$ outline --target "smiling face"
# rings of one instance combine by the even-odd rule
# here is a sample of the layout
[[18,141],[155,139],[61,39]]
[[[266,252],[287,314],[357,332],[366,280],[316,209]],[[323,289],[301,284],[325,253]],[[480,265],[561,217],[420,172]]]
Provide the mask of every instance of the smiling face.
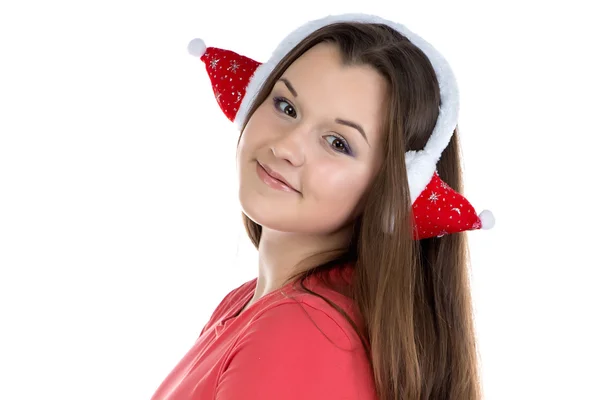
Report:
[[[249,120],[242,134],[237,153],[237,163],[239,178],[239,197],[244,213],[256,223],[273,230],[311,234],[325,234],[336,231],[351,222],[360,212],[359,202],[381,166],[381,137],[380,126],[384,116],[386,82],[373,68],[363,65],[344,65],[338,50],[334,44],[322,43],[313,47],[289,66],[264,102],[259,106]],[[292,189],[287,189],[265,174],[264,170],[285,180]]]

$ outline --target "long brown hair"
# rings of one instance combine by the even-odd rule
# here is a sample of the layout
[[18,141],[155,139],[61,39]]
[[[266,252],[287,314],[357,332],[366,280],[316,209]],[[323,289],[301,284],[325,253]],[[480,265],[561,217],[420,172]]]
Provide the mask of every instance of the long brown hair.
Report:
[[[388,87],[386,116],[383,122],[383,164],[366,195],[364,212],[354,223],[354,234],[347,251],[290,278],[288,282],[300,283],[304,290],[325,300],[348,320],[357,332],[369,357],[379,400],[414,399],[440,399],[477,400],[481,398],[476,344],[467,264],[468,258],[465,232],[416,241],[412,235],[412,211],[405,162],[405,151],[422,149],[433,131],[439,113],[440,99],[438,81],[428,57],[400,33],[383,24],[346,23],[329,25],[314,32],[303,40],[279,62],[258,93],[243,124],[242,132],[252,114],[268,97],[275,83],[292,63],[314,45],[324,41],[336,44],[346,65],[371,65],[387,80]],[[347,295],[351,296],[363,319],[365,330],[359,331],[354,321],[335,303],[305,287],[304,280],[348,262],[354,263],[353,281]],[[457,192],[462,193],[461,167],[456,129],[437,166],[440,177]],[[262,227],[242,213],[247,235],[258,249]],[[392,232],[386,232],[385,221],[395,220]]]

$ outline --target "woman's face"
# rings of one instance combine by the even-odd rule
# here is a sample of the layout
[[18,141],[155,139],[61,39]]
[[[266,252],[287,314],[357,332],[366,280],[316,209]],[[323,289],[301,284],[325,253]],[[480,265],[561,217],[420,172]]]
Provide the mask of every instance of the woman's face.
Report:
[[[327,234],[342,228],[360,214],[360,199],[379,170],[382,151],[380,126],[383,117],[386,86],[385,80],[370,66],[343,66],[339,52],[334,45],[322,43],[315,46],[295,61],[284,73],[267,98],[253,114],[243,132],[237,153],[237,163],[239,178],[239,196],[242,208],[246,215],[255,222],[273,230],[311,234]],[[288,182],[291,189],[279,186],[265,174],[264,169],[278,174]]]

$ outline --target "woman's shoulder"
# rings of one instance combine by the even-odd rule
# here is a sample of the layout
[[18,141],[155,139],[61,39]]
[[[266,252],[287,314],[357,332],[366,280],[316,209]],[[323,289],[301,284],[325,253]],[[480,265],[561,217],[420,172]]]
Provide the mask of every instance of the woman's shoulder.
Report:
[[253,292],[256,285],[256,278],[243,283],[226,293],[225,295],[214,309],[207,322],[202,330],[201,335],[214,324],[231,314],[231,311],[240,307],[246,297]]
[[[259,392],[268,398],[272,391],[293,390],[294,397],[286,396],[286,398],[307,398],[318,399],[331,398],[374,399],[376,393],[371,370],[370,357],[350,323],[334,308],[317,296],[291,288],[287,290],[281,290],[264,302],[258,303],[243,317],[227,361],[228,369],[221,380],[232,386],[248,388],[252,392]],[[349,308],[349,300],[324,288],[316,288],[319,293],[324,295],[343,309]]]
[[[360,339],[352,324],[336,307],[342,310],[357,326],[361,330],[363,326],[353,300],[346,294],[332,288],[318,279],[308,279],[304,286],[309,290],[309,293],[298,283],[286,287],[259,308],[253,316],[252,323],[260,326],[267,332],[272,329],[279,330],[284,326],[298,337],[310,335],[318,332],[330,338],[334,344],[349,350],[362,346]],[[340,284],[339,280],[335,276],[331,283]]]

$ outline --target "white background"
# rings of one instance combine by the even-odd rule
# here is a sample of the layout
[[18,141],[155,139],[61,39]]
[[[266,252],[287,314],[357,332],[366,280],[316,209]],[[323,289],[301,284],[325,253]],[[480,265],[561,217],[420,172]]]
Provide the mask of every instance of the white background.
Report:
[[470,232],[473,293],[486,399],[600,399],[599,372],[598,222],[597,164],[598,124],[598,43],[597,13],[577,3],[509,1],[486,2],[290,1],[219,2],[187,1],[7,1],[0,8],[0,399],[147,399],[190,347],[224,294],[257,275],[256,257],[241,224],[235,168],[236,130],[219,110],[202,63],[186,53],[189,40],[201,36],[208,45],[228,48],[264,62],[285,34],[307,21],[331,13],[357,12],[374,13],[402,23],[434,45],[446,57],[455,71],[461,92],[460,128],[464,155],[466,196],[478,210],[492,209],[498,222],[494,230]]

